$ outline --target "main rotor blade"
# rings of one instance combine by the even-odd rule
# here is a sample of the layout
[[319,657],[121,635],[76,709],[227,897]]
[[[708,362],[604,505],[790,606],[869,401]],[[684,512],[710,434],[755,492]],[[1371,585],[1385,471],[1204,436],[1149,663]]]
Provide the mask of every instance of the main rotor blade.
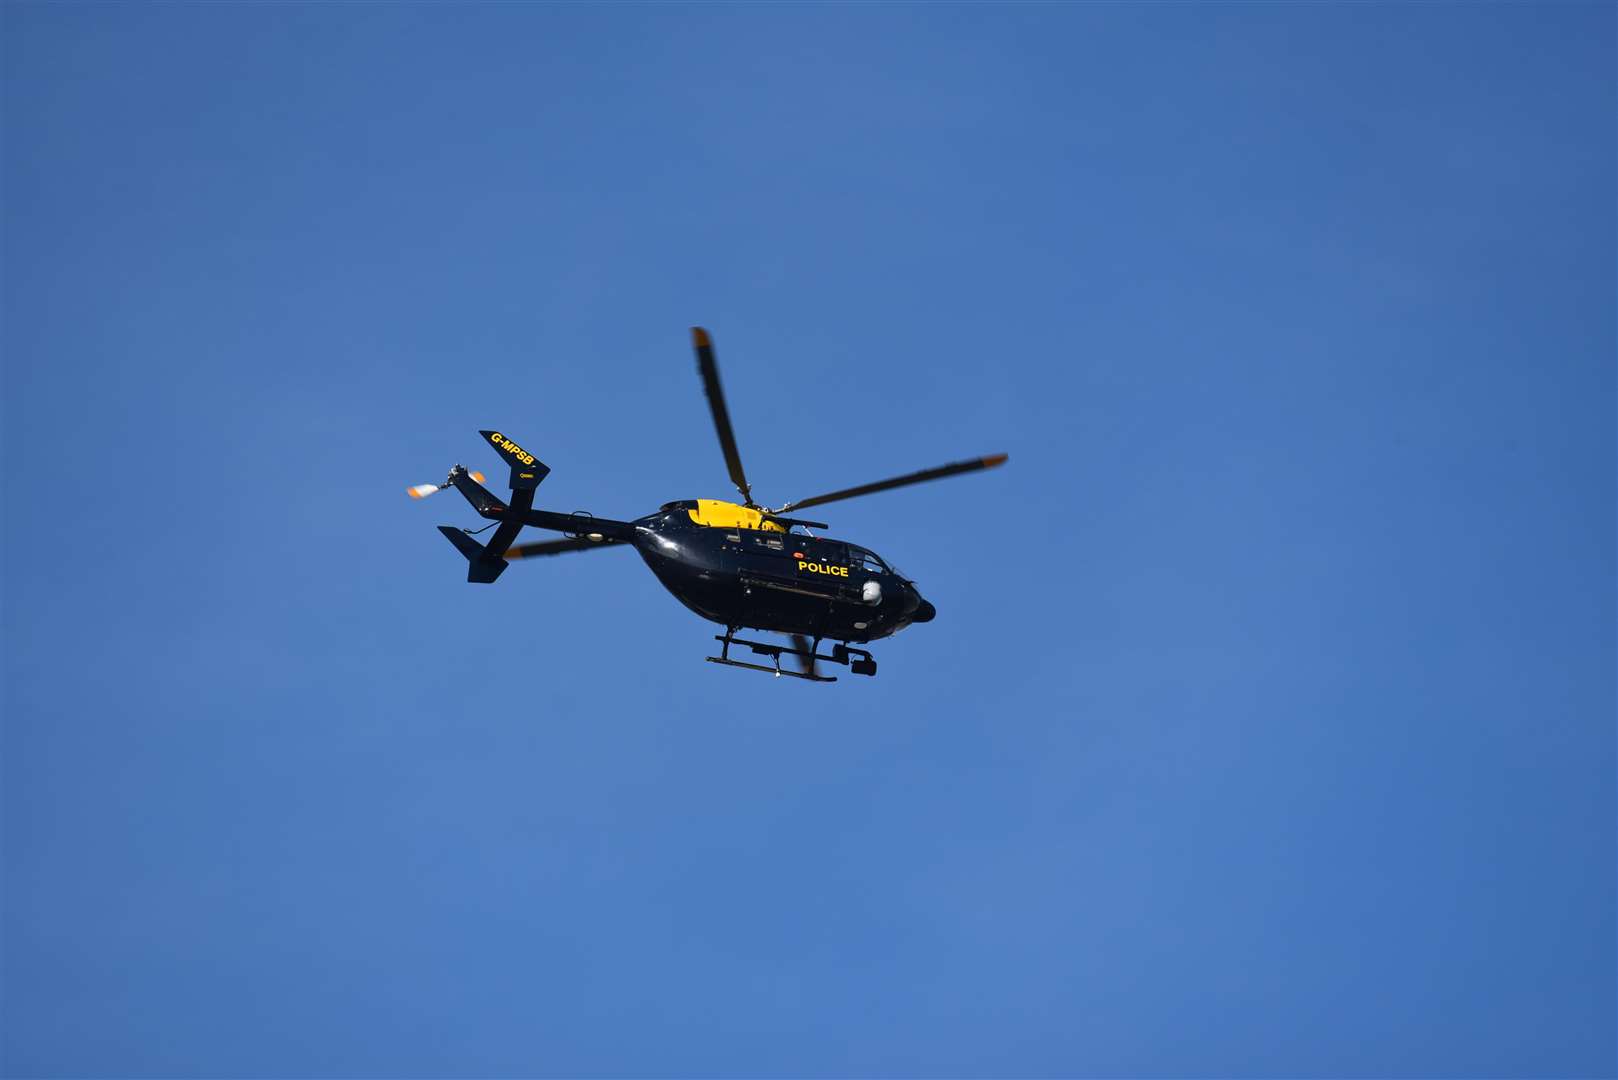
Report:
[[731,481],[742,495],[746,506],[754,507],[736,443],[719,378],[711,338],[702,327],[692,327],[691,334],[703,384]]
[[793,645],[799,652],[796,657],[800,671],[811,676],[817,676],[818,672],[812,644],[808,637],[802,634],[794,634],[792,637]]
[[607,539],[596,541],[581,537],[511,546],[503,556],[508,560],[515,560],[524,558],[553,555],[590,549],[625,545],[624,541]]
[[779,514],[794,510],[870,494],[904,486],[999,466],[1009,459],[1007,454],[997,454],[954,463],[788,503],[771,512]]

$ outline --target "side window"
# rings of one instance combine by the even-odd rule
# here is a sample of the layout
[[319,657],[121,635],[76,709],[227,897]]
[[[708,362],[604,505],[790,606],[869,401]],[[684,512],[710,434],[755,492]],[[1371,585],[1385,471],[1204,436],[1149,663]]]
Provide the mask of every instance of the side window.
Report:
[[785,554],[782,534],[755,530],[747,530],[748,548],[757,553]]
[[849,566],[849,551],[846,545],[837,542],[821,540],[814,548],[817,558],[824,563],[835,566]]

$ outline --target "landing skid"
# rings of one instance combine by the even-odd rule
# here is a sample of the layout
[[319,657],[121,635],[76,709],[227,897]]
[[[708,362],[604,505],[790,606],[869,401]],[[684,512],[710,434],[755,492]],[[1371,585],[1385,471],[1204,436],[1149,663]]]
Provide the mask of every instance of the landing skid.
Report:
[[[818,654],[818,638],[809,650],[736,638],[732,632],[725,635],[716,635],[714,639],[722,644],[721,655],[705,657],[709,662],[816,682],[836,682],[837,677],[815,674],[812,661],[824,661],[848,666],[853,674],[874,676],[877,666],[870,653],[860,649],[853,649],[841,644],[834,646],[831,655]],[[771,657],[774,666],[751,663],[729,658],[729,649],[732,644],[748,646],[755,654]],[[781,658],[784,654],[811,660],[811,671],[794,671],[781,668]]]

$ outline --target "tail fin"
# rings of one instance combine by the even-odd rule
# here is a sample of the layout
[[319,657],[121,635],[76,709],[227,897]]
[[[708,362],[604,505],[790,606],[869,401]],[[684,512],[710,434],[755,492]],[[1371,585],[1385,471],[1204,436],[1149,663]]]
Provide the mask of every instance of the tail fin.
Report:
[[509,565],[502,556],[492,554],[464,531],[448,526],[439,526],[439,530],[469,562],[468,581],[474,583],[493,583]]
[[510,487],[514,490],[531,490],[537,488],[551,470],[535,456],[498,431],[484,430],[479,432],[511,467]]

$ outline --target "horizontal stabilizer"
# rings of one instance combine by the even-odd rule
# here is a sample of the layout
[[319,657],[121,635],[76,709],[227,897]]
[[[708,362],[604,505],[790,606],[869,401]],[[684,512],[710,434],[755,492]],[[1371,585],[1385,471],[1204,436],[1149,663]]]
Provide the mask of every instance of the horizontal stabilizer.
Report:
[[487,550],[463,530],[449,526],[439,526],[439,531],[469,560],[468,581],[474,583],[493,583],[506,568],[508,564],[501,556],[491,556]]
[[490,492],[474,479],[472,475],[458,465],[450,474],[450,481],[480,515],[489,518],[499,518],[507,509],[506,504]]

